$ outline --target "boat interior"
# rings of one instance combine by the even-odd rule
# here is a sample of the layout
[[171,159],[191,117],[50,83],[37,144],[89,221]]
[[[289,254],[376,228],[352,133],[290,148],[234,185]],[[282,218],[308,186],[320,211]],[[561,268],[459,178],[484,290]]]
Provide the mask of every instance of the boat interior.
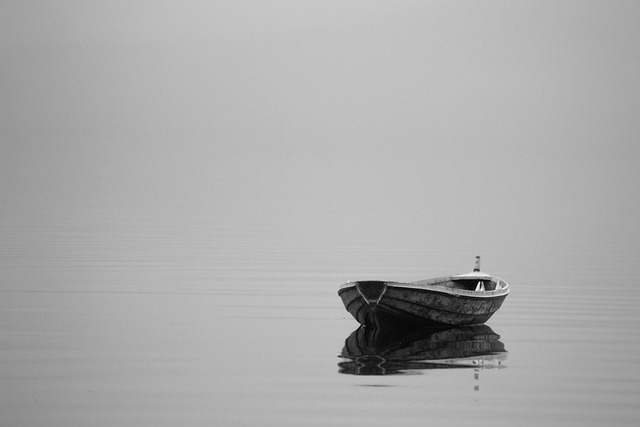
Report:
[[454,289],[459,289],[469,291],[493,291],[505,289],[509,286],[501,279],[487,275],[483,275],[479,277],[459,277],[461,276],[445,277],[418,281],[413,283],[427,285],[438,285],[448,287]]
[[506,283],[499,279],[495,280],[479,279],[460,279],[452,280],[446,286],[456,289],[462,289],[470,291],[490,291],[499,290],[503,289],[506,285]]

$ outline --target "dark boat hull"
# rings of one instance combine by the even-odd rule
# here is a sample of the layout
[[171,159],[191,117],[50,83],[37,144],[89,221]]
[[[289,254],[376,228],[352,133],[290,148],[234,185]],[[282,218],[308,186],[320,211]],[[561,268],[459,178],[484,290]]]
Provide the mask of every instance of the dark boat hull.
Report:
[[474,292],[452,289],[445,289],[441,286],[435,286],[373,281],[355,282],[342,287],[338,292],[346,308],[360,324],[378,326],[407,324],[431,328],[445,328],[453,326],[473,325],[485,323],[501,306],[508,293],[499,291],[487,292]]

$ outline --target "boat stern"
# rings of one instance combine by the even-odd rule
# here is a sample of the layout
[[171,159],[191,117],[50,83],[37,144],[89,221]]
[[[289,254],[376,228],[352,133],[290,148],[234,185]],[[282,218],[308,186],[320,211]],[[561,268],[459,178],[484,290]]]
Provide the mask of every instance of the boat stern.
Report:
[[386,291],[388,287],[384,281],[360,281],[355,284],[356,288],[364,300],[370,305],[374,304],[374,305],[378,304],[378,303]]
[[388,285],[386,281],[366,280],[364,281],[348,282],[340,286],[338,293],[342,300],[345,307],[359,323],[364,324],[371,323],[372,316],[375,316],[380,301],[387,291]]

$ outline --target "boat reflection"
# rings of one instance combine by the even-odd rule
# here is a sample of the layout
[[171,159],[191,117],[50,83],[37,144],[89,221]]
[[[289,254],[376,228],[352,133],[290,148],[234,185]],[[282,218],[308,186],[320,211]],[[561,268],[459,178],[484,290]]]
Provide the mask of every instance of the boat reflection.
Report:
[[449,368],[468,368],[481,369],[506,367],[501,363],[508,357],[503,343],[499,341],[499,335],[486,325],[474,325],[436,331],[420,329],[409,331],[391,328],[387,329],[372,329],[361,326],[347,338],[340,357],[347,360],[338,364],[340,373],[358,375],[382,375],[405,374],[409,371]]

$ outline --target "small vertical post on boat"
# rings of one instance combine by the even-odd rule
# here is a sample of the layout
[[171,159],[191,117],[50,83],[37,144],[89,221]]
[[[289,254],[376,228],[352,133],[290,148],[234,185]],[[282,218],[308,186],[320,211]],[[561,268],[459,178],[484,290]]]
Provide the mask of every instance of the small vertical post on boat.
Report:
[[476,256],[475,266],[473,271],[475,272],[479,272],[480,270],[480,256]]

